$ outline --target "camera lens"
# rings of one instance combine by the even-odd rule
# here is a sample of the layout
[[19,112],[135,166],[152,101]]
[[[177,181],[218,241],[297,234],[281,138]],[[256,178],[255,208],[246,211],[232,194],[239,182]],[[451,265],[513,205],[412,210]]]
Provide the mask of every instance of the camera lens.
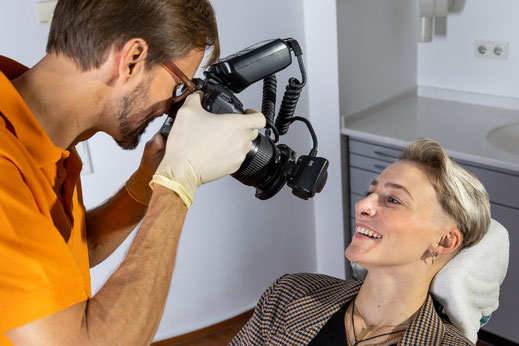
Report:
[[279,150],[270,139],[259,133],[258,137],[253,141],[252,146],[240,168],[236,173],[232,174],[233,177],[246,185],[257,187],[267,183],[275,174],[278,168],[276,162],[279,156]]
[[255,196],[259,199],[264,200],[271,198],[279,192],[287,182],[288,175],[295,164],[295,152],[285,145],[276,146],[269,138],[259,134],[257,138],[253,141],[253,145],[241,167],[236,173],[232,174],[233,177],[246,185],[256,187],[256,192]]

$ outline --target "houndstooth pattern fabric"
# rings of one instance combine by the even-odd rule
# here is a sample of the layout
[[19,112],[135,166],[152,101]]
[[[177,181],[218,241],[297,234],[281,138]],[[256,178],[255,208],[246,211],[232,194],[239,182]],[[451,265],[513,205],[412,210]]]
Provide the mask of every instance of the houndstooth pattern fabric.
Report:
[[[254,345],[306,345],[312,340],[331,317],[346,303],[352,300],[359,292],[362,282],[358,281],[346,281],[325,275],[301,273],[301,274],[285,275],[275,281],[264,293],[259,300],[252,317],[230,343],[231,346]],[[423,306],[398,345],[407,345],[411,346],[424,345],[474,345],[448,322],[441,319],[434,309],[432,297],[428,296]]]

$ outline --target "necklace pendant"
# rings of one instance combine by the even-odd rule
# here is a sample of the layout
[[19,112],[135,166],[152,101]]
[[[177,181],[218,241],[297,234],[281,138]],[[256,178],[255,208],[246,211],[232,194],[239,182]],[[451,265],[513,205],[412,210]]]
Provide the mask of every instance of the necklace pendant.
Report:
[[366,337],[372,330],[372,329],[373,328],[369,327],[367,328],[362,331],[361,332],[358,336],[356,341],[360,341]]

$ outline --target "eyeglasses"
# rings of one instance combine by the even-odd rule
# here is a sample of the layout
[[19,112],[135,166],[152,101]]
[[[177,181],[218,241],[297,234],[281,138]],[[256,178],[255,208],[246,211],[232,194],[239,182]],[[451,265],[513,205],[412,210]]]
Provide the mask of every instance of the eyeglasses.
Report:
[[194,91],[195,91],[196,86],[173,62],[167,61],[162,64],[167,71],[172,75],[175,80],[180,79],[182,83],[178,84],[173,92],[172,98],[171,99],[171,103],[174,104],[182,100]]

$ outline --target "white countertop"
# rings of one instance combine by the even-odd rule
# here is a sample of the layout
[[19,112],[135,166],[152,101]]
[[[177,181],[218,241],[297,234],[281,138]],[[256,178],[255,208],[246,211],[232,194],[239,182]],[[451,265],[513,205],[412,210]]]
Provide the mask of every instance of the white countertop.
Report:
[[408,95],[384,106],[374,108],[375,110],[361,113],[356,116],[343,118],[342,134],[402,147],[407,147],[415,138],[428,137],[440,142],[452,158],[481,164],[515,172],[519,172],[519,155],[508,153],[493,146],[487,141],[487,135],[493,129],[500,126],[519,122],[519,111],[422,97],[414,95]]

